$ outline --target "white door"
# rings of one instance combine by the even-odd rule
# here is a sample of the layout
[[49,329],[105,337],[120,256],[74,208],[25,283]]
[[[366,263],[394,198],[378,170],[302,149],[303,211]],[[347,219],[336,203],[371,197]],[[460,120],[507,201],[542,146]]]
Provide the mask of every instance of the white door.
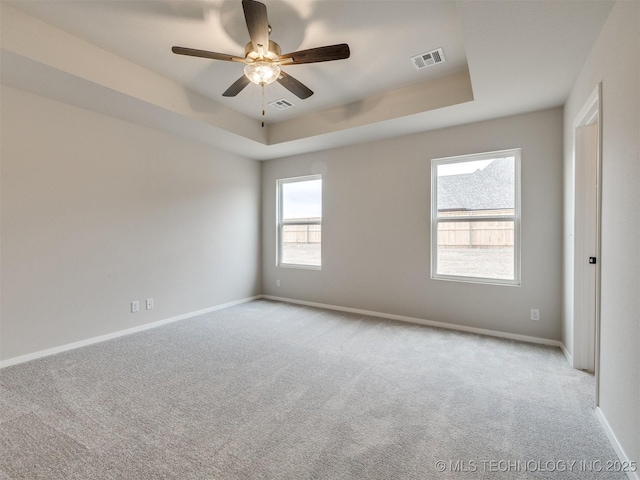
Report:
[[580,343],[576,346],[580,351],[578,357],[580,364],[576,367],[595,372],[596,344],[597,289],[598,261],[598,228],[598,182],[599,174],[598,153],[599,149],[598,142],[599,131],[598,122],[576,128],[576,174],[581,173],[581,188],[576,189],[576,214],[583,218],[576,218],[576,226],[582,226],[576,240],[581,241],[581,248],[577,248],[578,255],[576,259],[576,288],[582,291],[579,299],[581,305],[576,305],[576,316],[575,321],[581,334]]

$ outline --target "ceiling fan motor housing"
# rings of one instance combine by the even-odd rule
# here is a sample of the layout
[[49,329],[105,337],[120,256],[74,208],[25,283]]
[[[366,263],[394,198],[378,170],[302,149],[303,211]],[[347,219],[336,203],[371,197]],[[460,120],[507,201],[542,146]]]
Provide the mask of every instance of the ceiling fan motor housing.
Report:
[[[277,61],[281,53],[281,48],[276,42],[269,40],[269,44],[268,51],[263,53],[263,58],[273,61]],[[245,52],[245,59],[249,61],[255,61],[260,59],[259,52],[256,52],[253,47],[253,42],[246,43]]]

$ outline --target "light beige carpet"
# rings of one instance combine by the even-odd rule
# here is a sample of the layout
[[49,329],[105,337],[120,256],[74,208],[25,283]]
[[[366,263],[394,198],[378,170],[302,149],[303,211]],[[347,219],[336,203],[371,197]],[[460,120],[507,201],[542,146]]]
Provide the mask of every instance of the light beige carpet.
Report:
[[0,374],[0,479],[182,479],[368,479],[527,478],[582,479],[627,478],[621,473],[603,471],[616,457],[592,411],[593,377],[569,367],[558,349],[307,307],[261,300],[2,370]]

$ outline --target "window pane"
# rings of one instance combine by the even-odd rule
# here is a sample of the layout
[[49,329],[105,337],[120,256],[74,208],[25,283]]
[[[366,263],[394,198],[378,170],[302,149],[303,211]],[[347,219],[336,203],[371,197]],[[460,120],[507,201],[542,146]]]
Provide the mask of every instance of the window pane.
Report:
[[515,274],[514,221],[497,221],[493,222],[438,222],[437,265],[437,274],[505,280],[513,280]]
[[285,183],[282,184],[283,216],[283,220],[293,220],[308,219],[319,220],[322,215],[322,204],[321,200],[322,182],[321,178],[312,180]]
[[285,225],[282,229],[282,254],[281,263],[288,264],[317,266],[321,266],[321,225]]
[[515,206],[515,156],[502,158],[444,163],[437,166],[437,202],[438,218],[457,216],[502,215],[513,215]]
[[[281,209],[281,216],[278,220],[279,224],[279,252],[278,265],[294,265],[316,267],[321,267],[321,231],[322,211],[322,179],[317,176],[303,178],[283,180],[278,182],[282,202]],[[292,221],[296,224],[286,224]]]

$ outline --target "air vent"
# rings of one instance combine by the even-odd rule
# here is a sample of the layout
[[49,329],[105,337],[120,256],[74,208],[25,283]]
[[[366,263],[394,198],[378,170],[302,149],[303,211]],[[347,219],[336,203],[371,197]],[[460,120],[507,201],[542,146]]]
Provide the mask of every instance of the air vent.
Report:
[[411,60],[416,70],[420,70],[446,61],[442,48],[438,48],[438,49],[425,53],[412,57],[411,56]]
[[283,110],[291,108],[295,106],[295,105],[285,99],[279,99],[281,100],[274,101],[269,103],[270,106],[278,110]]

